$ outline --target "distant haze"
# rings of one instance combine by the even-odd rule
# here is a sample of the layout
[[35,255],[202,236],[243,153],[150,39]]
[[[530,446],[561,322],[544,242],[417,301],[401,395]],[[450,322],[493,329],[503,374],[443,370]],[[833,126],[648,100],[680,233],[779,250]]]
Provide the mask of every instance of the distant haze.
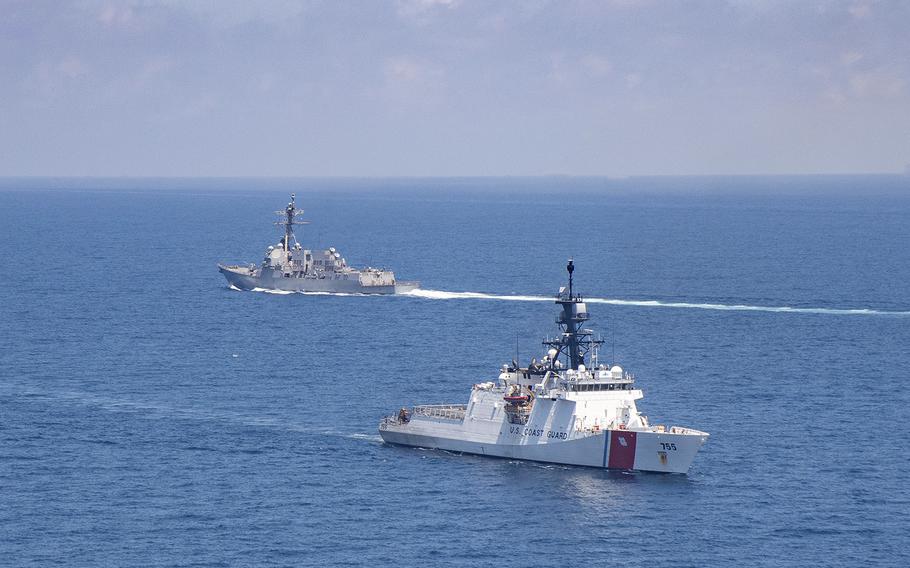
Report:
[[0,176],[396,176],[768,174],[910,172],[910,1],[708,1],[672,2],[639,0],[482,2],[451,0],[405,0],[384,2],[206,1],[0,1]]

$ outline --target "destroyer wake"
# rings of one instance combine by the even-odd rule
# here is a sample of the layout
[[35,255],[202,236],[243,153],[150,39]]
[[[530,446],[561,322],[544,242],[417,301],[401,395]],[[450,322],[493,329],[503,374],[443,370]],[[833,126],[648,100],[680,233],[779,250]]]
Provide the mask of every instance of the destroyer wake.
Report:
[[[763,306],[739,304],[700,303],[678,302],[666,302],[654,300],[628,300],[604,298],[588,298],[584,301],[594,304],[605,304],[623,306],[697,309],[727,311],[740,311],[807,314],[895,316],[910,316],[910,311],[893,311],[862,308],[853,309],[838,308],[772,306]],[[453,292],[424,289],[415,289],[406,294],[426,299],[445,300],[489,300],[535,302],[545,302],[552,301],[551,297],[531,295],[506,295],[471,292]]]

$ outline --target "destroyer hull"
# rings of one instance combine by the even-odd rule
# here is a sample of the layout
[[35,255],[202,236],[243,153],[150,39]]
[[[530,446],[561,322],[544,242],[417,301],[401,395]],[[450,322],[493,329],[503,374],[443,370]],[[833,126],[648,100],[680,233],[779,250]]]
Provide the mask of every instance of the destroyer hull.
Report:
[[332,278],[282,277],[275,277],[268,274],[264,276],[253,272],[248,268],[219,265],[219,270],[225,277],[229,284],[242,290],[262,289],[295,292],[370,294],[403,294],[418,288],[419,284],[415,282],[398,282],[393,285],[364,286],[357,280],[348,280]]
[[[481,436],[459,437],[457,428],[438,428],[438,424],[434,424],[432,433],[419,425],[408,424],[399,427],[389,426],[380,429],[380,435],[385,442],[398,445],[437,449],[480,455],[570,465],[622,470],[632,470],[669,473],[686,473],[699,450],[708,437],[708,433],[691,431],[685,434],[639,430],[605,430],[598,434],[555,441],[540,441],[536,443],[510,443],[509,439],[501,440],[502,436],[484,440]],[[515,427],[515,437],[519,438],[525,434],[523,427]]]

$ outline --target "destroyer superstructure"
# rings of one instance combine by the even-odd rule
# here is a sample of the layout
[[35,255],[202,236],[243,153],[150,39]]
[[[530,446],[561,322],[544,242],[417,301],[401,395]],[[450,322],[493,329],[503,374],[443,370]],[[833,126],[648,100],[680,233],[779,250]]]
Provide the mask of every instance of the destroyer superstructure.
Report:
[[304,212],[296,206],[295,194],[291,194],[291,200],[283,211],[275,211],[279,219],[274,223],[284,229],[281,242],[267,248],[265,257],[259,265],[218,265],[219,270],[225,277],[230,285],[243,290],[259,289],[306,292],[385,294],[404,293],[419,288],[419,282],[398,281],[391,270],[368,267],[359,269],[350,267],[340,252],[333,247],[318,251],[306,250],[296,241],[293,226],[309,224],[299,218]]
[[574,262],[568,260],[568,288],[561,288],[556,300],[561,309],[556,321],[560,328],[558,336],[544,341],[547,351],[540,362],[534,360],[525,368],[514,362],[503,366],[497,380],[474,384],[467,404],[425,405],[400,409],[396,414],[382,419],[379,428],[382,439],[390,443],[509,458],[614,469],[685,473],[708,436],[706,432],[677,426],[651,425],[635,404],[644,394],[634,386],[634,377],[617,365],[609,366],[599,363],[597,350],[603,341],[595,339],[592,331],[582,326],[589,320],[586,304],[573,290]]

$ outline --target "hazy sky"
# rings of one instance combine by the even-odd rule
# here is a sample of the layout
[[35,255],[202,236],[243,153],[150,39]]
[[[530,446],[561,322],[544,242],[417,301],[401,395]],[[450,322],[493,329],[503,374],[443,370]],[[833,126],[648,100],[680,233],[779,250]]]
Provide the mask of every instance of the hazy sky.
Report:
[[334,1],[155,0],[115,1],[0,0],[0,175],[260,176],[591,175],[899,172],[910,164],[910,1],[651,1],[643,0],[476,2],[466,0]]

